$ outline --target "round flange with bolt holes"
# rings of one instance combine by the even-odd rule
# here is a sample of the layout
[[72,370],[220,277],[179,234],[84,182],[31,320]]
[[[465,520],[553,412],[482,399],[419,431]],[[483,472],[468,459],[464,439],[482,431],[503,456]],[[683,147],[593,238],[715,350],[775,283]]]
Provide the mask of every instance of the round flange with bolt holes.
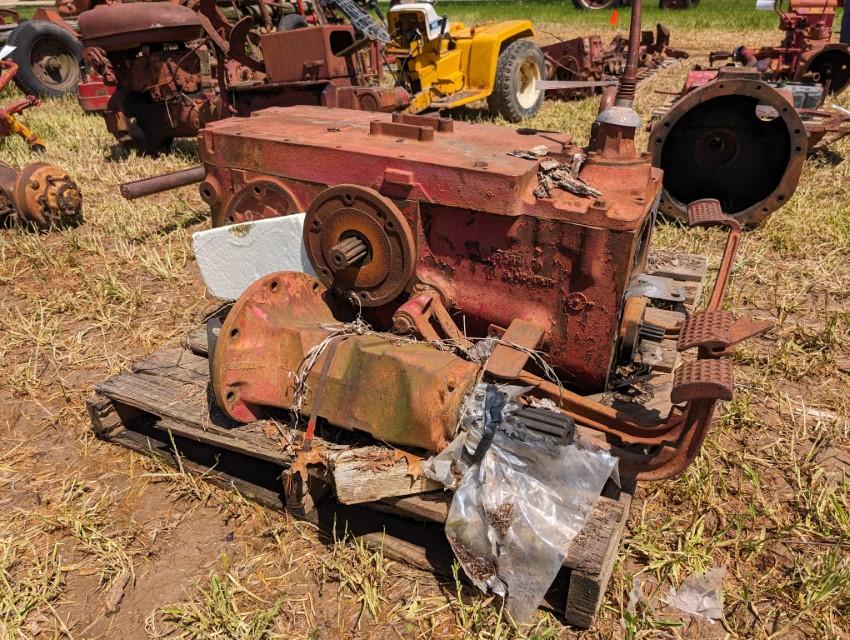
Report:
[[307,210],[304,227],[304,243],[311,263],[323,284],[344,296],[355,295],[360,305],[368,307],[380,306],[394,300],[408,285],[413,273],[415,249],[414,239],[409,224],[393,202],[372,189],[355,185],[339,185],[325,190],[314,199]]
[[247,183],[237,192],[231,198],[224,208],[219,224],[233,224],[288,215],[300,211],[297,202],[284,186],[272,180],[266,179],[257,179]]
[[787,201],[796,188],[807,152],[807,135],[797,110],[778,92],[760,80],[721,77],[689,93],[676,102],[665,116],[653,125],[650,140],[653,165],[664,170],[662,195],[659,208],[662,213],[687,221],[688,203],[704,198],[717,198],[722,204],[725,212],[743,224],[757,224]]
[[[260,278],[247,288],[234,304],[220,328],[210,362],[211,384],[217,404],[227,416],[243,423],[251,422],[262,418],[265,413],[264,404],[257,399],[267,397],[268,388],[279,389],[282,397],[294,402],[296,389],[290,370],[281,365],[281,355],[286,356],[288,346],[291,357],[289,361],[293,371],[303,354],[291,355],[292,350],[300,343],[287,338],[287,311],[314,323],[320,342],[325,333],[318,326],[324,322],[335,322],[331,309],[322,299],[327,290],[316,280],[307,274],[296,272],[276,272]],[[261,346],[275,345],[274,349]]]

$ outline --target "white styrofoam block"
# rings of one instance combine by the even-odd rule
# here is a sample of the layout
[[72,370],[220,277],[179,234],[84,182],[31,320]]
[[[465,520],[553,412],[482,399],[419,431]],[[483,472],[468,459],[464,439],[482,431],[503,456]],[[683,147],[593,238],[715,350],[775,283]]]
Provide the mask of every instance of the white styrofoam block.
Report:
[[203,280],[210,292],[216,297],[227,300],[236,300],[247,287],[261,277],[279,271],[300,271],[316,277],[308,259],[302,238],[305,213],[299,213],[285,216],[220,227],[199,232],[193,234],[193,247]]

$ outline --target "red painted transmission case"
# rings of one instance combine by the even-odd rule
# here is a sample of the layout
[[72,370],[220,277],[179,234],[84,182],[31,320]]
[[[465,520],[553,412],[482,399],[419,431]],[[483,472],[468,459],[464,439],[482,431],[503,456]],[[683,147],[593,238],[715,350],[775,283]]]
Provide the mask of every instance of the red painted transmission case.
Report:
[[[471,337],[507,328],[515,319],[525,320],[545,330],[541,347],[564,381],[584,390],[602,390],[615,360],[627,289],[643,271],[661,182],[647,156],[636,156],[632,142],[591,145],[590,152],[552,135],[526,135],[500,127],[419,116],[379,114],[319,107],[301,106],[265,109],[249,117],[211,123],[200,133],[200,153],[207,170],[200,194],[211,206],[215,225],[306,211],[305,240],[311,262],[325,286],[361,307],[373,327],[390,329],[394,313],[424,290],[436,290],[455,321]],[[618,126],[605,131],[618,136]]]

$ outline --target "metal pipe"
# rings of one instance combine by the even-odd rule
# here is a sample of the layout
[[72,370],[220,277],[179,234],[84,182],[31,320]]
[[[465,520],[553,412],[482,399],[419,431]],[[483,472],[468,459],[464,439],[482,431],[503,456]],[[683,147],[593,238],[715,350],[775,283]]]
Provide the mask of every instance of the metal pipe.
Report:
[[624,72],[620,79],[617,96],[617,101],[623,106],[631,106],[636,91],[641,31],[642,7],[642,0],[633,0],[630,26],[628,50],[626,65]]
[[147,196],[185,186],[203,181],[206,176],[206,171],[203,165],[191,168],[121,184],[119,189],[123,198],[130,200]]

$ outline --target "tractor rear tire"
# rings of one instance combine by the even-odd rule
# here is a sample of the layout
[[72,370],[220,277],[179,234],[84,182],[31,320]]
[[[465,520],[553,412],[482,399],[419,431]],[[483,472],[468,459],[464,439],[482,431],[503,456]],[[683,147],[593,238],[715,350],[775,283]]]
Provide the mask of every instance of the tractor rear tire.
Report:
[[618,7],[620,4],[620,0],[572,0],[575,7],[579,9],[599,10],[606,9],[612,9]]
[[544,91],[536,89],[536,82],[544,77],[544,57],[542,51],[531,40],[520,39],[509,43],[499,55],[496,71],[493,92],[488,98],[488,106],[491,112],[499,113],[505,120],[514,123],[532,117],[538,113],[544,98]]
[[23,22],[11,32],[7,41],[7,45],[16,47],[9,57],[20,67],[13,81],[23,93],[44,98],[59,97],[68,93],[76,93],[80,75],[80,66],[82,58],[82,46],[79,40],[66,30],[59,26],[50,22],[41,20],[32,20]]

